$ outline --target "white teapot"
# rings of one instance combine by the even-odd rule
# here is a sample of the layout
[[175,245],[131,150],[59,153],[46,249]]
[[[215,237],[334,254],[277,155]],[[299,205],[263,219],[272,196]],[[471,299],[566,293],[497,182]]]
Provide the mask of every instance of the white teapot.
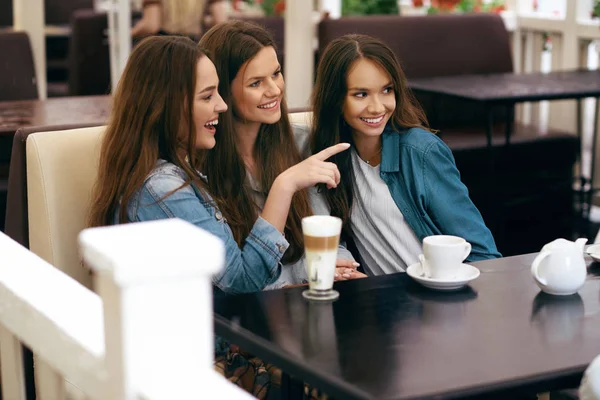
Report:
[[541,252],[534,260],[531,267],[531,272],[537,284],[541,290],[549,294],[558,295],[571,295],[575,293],[584,285],[587,273],[587,270],[584,258],[584,249],[587,239],[581,238],[574,242],[561,238],[553,241],[547,244],[543,247]]

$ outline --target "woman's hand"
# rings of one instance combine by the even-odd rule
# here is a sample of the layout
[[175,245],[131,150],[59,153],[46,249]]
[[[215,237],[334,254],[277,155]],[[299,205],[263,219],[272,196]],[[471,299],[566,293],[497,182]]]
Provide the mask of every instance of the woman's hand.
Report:
[[351,260],[338,259],[336,262],[336,271],[334,276],[334,280],[337,281],[365,278],[368,276],[356,270],[356,268],[361,265]]
[[299,163],[279,174],[273,183],[260,216],[281,232],[284,231],[292,199],[295,193],[300,190],[322,183],[327,184],[328,188],[336,187],[340,180],[340,174],[335,163],[324,161],[334,155],[349,148],[351,144],[345,143],[342,143],[329,147]]
[[336,188],[340,181],[340,173],[335,163],[325,161],[332,156],[348,149],[351,145],[347,143],[339,143],[339,144],[329,147],[282,172],[276,179],[279,186],[292,193],[322,183],[326,184],[328,188]]

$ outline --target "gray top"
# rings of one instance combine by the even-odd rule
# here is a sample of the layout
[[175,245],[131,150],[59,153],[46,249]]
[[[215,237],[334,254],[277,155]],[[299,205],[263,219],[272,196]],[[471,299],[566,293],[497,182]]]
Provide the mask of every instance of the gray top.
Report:
[[387,185],[380,176],[380,166],[371,166],[360,158],[353,147],[351,151],[352,164],[355,177],[355,197],[350,221],[354,239],[357,247],[363,259],[363,267],[368,275],[379,275],[405,271],[408,266],[418,262],[418,255],[422,253],[422,246],[412,229],[408,224],[392,197]]
[[[278,289],[288,285],[303,284],[308,283],[306,270],[304,262],[305,258],[304,256],[294,264],[283,264],[280,277],[273,283],[264,288],[267,290]],[[296,144],[302,155],[306,157],[310,154],[308,140],[310,131],[307,126],[298,124],[292,124]],[[329,209],[323,195],[319,193],[316,187],[312,187],[308,189],[311,206],[315,215],[329,215]],[[266,194],[250,174],[247,174],[249,185],[253,199],[261,211],[266,200]],[[338,258],[345,259],[353,259],[351,253],[341,245],[338,250]]]

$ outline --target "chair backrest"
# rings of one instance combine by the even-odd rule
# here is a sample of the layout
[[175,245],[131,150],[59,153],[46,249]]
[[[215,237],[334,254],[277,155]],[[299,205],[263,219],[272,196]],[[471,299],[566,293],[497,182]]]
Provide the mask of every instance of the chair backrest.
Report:
[[100,125],[80,124],[69,125],[34,127],[21,128],[15,134],[13,139],[8,178],[8,193],[6,203],[6,223],[4,231],[7,235],[25,247],[29,248],[28,202],[27,198],[26,147],[27,137],[31,134],[39,132],[68,130],[96,126]]
[[110,93],[111,78],[110,71],[110,61],[108,39],[105,33],[108,28],[108,21],[106,12],[97,12],[93,10],[79,10],[74,12],[71,21],[72,32],[69,45],[69,95],[74,96],[104,94]]
[[56,25],[68,24],[71,16],[74,11],[81,9],[94,9],[94,0],[45,0],[44,4],[45,6],[45,24]]
[[0,28],[5,27],[11,27],[13,24],[13,20],[12,1],[0,1]]
[[[498,15],[486,13],[473,13],[461,15],[453,14],[425,16],[391,16],[353,17],[334,20],[324,20],[318,25],[320,55],[332,40],[348,33],[362,33],[379,38],[389,46],[398,58],[408,79],[473,74],[511,73],[513,69],[509,36],[503,21]],[[432,96],[418,95],[417,97],[430,120],[444,121],[442,125],[433,128],[442,129],[451,127],[482,126],[482,117],[485,113],[482,106],[471,102],[461,101],[445,101],[435,107]],[[500,118],[505,118],[503,109],[495,114]]]
[[321,53],[333,39],[349,33],[361,33],[377,37],[385,42],[394,52],[399,59],[408,78],[424,78],[428,77],[486,73],[507,73],[513,71],[509,36],[501,17],[487,13],[473,13],[461,15],[450,14],[444,15],[400,17],[394,16],[355,17],[323,20],[319,25],[319,47]]
[[29,135],[26,141],[29,241],[31,250],[45,260],[66,273],[87,287],[91,287],[91,278],[87,270],[82,267],[77,248],[77,235],[85,227],[92,188],[96,178],[100,148],[105,126],[61,131],[40,132]]
[[0,54],[2,54],[0,81],[0,101],[25,100],[38,99],[38,94],[35,69],[31,46],[27,32],[0,31]]

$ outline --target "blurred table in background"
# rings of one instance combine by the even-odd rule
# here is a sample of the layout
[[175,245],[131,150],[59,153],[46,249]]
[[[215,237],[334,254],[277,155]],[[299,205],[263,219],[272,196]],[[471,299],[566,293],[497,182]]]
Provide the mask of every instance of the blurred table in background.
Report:
[[[107,122],[112,106],[112,96],[103,96],[68,97],[52,98],[45,100],[12,101],[0,102],[0,169],[9,165],[14,133],[21,127],[78,124],[101,124]],[[0,178],[6,177],[7,169],[1,174]]]

